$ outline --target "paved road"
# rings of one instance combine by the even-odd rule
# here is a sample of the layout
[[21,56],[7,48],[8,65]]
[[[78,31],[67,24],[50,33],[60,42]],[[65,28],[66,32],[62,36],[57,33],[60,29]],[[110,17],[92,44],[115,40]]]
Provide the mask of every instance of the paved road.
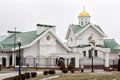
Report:
[[38,79],[41,80],[48,80],[53,78],[57,78],[61,76],[58,75],[56,76],[49,77],[42,79]]
[[3,78],[14,76],[18,74],[18,72],[12,72],[6,73],[7,72],[3,73],[0,73],[0,80],[5,79]]
[[[4,79],[4,78],[13,76],[18,75],[18,71],[15,71],[11,72],[0,72],[0,80]],[[104,72],[104,70],[100,70],[96,69],[98,70],[94,69],[94,72]],[[44,72],[42,71],[34,71],[38,73],[36,74],[42,74]],[[85,69],[84,72],[91,72],[91,69]],[[33,72],[31,71],[30,71],[28,72]],[[23,71],[22,73],[24,73]],[[43,80],[45,80],[44,78]],[[27,71],[26,70],[26,72],[27,72]]]
[[[7,77],[11,77],[19,74],[18,73],[17,71],[15,72],[1,72],[0,75],[0,80],[1,80]],[[42,71],[34,71],[38,73],[36,74],[42,74]],[[31,70],[30,72],[32,72]],[[22,73],[24,73],[23,71]]]

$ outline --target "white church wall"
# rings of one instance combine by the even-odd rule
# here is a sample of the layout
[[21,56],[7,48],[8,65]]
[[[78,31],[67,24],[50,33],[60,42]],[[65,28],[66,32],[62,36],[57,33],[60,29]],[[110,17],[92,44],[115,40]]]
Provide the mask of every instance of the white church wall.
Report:
[[23,56],[25,57],[29,55],[33,56],[34,57],[38,56],[38,42],[35,43],[35,44],[31,46],[24,49],[23,52],[24,52]]
[[67,50],[61,46],[59,45],[61,44],[56,43],[56,52],[59,53],[67,53]]
[[41,51],[40,49],[40,55],[48,57],[49,56],[51,56],[51,53],[55,53],[56,51],[56,46],[52,46],[42,45],[40,47]]
[[[89,50],[91,50],[91,47],[87,47],[81,48],[77,47],[79,48],[74,48],[73,51],[75,53],[79,53],[80,54],[80,58],[84,57],[83,52],[84,51],[86,51],[86,57],[89,57]],[[96,57],[105,58],[105,55],[107,52],[108,54],[110,49],[109,48],[105,48],[97,47],[93,50],[97,50],[97,52],[98,56]],[[95,56],[95,53],[93,53],[93,56]]]
[[71,47],[75,46],[75,38],[73,32],[70,32],[68,38],[68,46]]
[[112,53],[114,52],[110,53],[109,57],[110,56],[109,58],[113,60],[114,60],[118,58],[118,54],[116,53]]
[[[50,53],[56,53],[56,39],[52,35],[51,33],[49,33],[43,37],[40,41],[39,47],[40,46],[39,49],[40,49],[40,54],[39,55],[43,55],[43,56],[50,56]],[[48,37],[49,36],[49,37]],[[49,39],[48,39],[49,38]]]
[[103,44],[103,38],[101,34],[96,31],[93,27],[90,27],[88,28],[83,32],[76,38],[76,43],[83,44],[89,44],[89,43],[88,39],[91,34],[93,34],[93,38],[95,41],[96,45]]

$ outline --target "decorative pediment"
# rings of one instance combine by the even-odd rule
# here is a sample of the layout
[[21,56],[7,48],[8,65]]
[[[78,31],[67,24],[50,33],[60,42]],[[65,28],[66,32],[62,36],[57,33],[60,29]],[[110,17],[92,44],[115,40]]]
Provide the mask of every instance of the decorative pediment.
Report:
[[[89,28],[96,30],[97,33],[101,34],[101,36],[105,37],[105,35],[101,28],[96,25],[90,24],[86,26],[80,31],[75,35],[76,37],[86,31],[87,31],[88,27]],[[91,31],[90,30],[90,32],[91,32]]]

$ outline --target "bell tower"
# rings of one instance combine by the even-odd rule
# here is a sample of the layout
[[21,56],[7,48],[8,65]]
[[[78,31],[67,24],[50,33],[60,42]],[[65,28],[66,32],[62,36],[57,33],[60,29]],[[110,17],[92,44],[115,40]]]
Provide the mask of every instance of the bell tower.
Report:
[[84,27],[85,25],[90,23],[90,17],[89,13],[85,11],[85,7],[84,5],[83,10],[79,15],[78,17],[79,23],[80,26]]

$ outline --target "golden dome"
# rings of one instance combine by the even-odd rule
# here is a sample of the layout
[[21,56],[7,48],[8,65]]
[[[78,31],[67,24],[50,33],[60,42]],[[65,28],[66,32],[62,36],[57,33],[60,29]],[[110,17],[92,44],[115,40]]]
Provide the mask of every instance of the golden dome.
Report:
[[79,16],[90,16],[88,12],[85,11],[85,6],[83,9],[83,12],[80,13]]

